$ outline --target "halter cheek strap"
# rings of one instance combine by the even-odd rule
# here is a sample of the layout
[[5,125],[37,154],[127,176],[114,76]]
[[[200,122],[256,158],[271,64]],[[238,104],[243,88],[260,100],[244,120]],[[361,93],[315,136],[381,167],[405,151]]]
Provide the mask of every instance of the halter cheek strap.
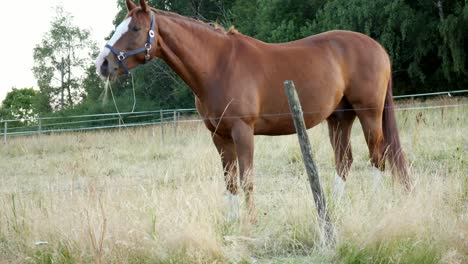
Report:
[[151,60],[150,51],[152,48],[152,44],[154,40],[155,34],[155,24],[156,26],[155,15],[153,11],[152,14],[152,18],[149,32],[148,33],[147,40],[144,47],[139,48],[134,50],[124,52],[118,50],[112,46],[108,44],[107,43],[105,47],[110,49],[110,50],[116,57],[122,66],[124,70],[126,75],[129,75],[129,69],[126,60],[129,57],[136,55],[140,53],[145,52],[145,63],[149,62]]

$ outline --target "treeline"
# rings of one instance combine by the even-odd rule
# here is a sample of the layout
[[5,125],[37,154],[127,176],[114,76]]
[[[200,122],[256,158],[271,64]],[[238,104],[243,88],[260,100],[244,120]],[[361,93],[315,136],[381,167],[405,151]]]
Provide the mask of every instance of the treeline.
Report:
[[[393,74],[396,94],[402,94],[464,89],[468,86],[468,44],[468,5],[466,0],[279,0],[148,0],[150,6],[175,12],[205,21],[213,21],[226,27],[234,26],[242,33],[267,42],[286,42],[333,29],[345,29],[365,33],[380,42],[389,51],[393,64]],[[172,70],[160,60],[154,60],[147,65],[142,66],[133,72],[134,79],[123,79],[113,85],[112,90],[120,111],[130,111],[133,105],[133,86],[135,90],[138,110],[181,108],[194,107],[194,101],[191,92]],[[85,78],[81,80],[81,96],[77,104],[69,104],[62,109],[56,109],[62,114],[72,114],[110,112],[116,111],[109,93],[105,96],[102,82],[96,74],[94,66],[90,66],[86,71]],[[120,10],[113,24],[118,25],[126,15],[125,0],[116,0]],[[68,100],[72,102],[71,95]]]

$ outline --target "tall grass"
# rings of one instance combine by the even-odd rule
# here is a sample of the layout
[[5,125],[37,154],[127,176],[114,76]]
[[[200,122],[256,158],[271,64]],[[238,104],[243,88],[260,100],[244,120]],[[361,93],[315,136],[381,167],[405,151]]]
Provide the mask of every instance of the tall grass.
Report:
[[[221,165],[209,135],[201,123],[179,124],[178,135],[170,134],[171,126],[166,126],[164,142],[160,138],[160,127],[154,127],[107,132],[63,134],[16,138],[0,148],[0,263],[166,263],[207,262],[342,263],[466,263],[468,259],[468,107],[397,112],[402,142],[411,165],[411,175],[416,184],[415,192],[405,195],[397,182],[393,182],[389,173],[385,174],[384,188],[376,191],[372,186],[372,173],[368,166],[368,153],[359,124],[355,124],[352,139],[355,161],[347,183],[345,199],[337,200],[330,195],[334,175],[333,156],[325,124],[312,129],[309,133],[337,232],[337,246],[333,249],[321,247],[315,211],[295,136],[256,138],[255,170],[256,176],[256,199],[259,218],[257,225],[250,225],[242,216],[239,222],[228,222]],[[450,104],[455,102],[438,100],[430,104]]]

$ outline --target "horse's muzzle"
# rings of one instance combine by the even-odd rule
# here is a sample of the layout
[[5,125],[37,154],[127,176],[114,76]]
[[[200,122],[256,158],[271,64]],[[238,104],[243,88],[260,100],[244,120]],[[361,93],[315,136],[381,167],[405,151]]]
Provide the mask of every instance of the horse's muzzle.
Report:
[[104,59],[103,63],[101,65],[99,71],[100,69],[100,74],[105,77],[108,77],[110,75],[109,68],[109,63],[108,59]]

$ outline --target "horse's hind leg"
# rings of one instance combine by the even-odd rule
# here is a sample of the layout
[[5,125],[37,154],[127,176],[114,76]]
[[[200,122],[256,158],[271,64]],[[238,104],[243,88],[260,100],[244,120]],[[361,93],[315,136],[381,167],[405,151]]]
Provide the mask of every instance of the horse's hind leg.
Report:
[[382,126],[382,114],[383,110],[376,107],[367,107],[367,110],[358,111],[358,117],[360,121],[368,147],[370,155],[370,160],[373,167],[374,173],[374,187],[378,187],[381,183],[382,179],[381,172],[385,169],[384,148],[384,140]]
[[331,144],[334,150],[335,158],[336,175],[335,180],[335,189],[334,191],[338,196],[342,196],[344,191],[344,183],[345,181],[353,161],[352,151],[350,141],[352,126],[356,116],[355,111],[345,110],[350,108],[350,106],[345,106],[334,113],[327,119]]
[[327,119],[329,131],[330,140],[334,150],[335,156],[335,161],[336,171],[345,182],[348,173],[353,161],[352,152],[350,141],[351,132],[353,123],[355,119],[356,115],[354,111],[350,111],[348,112],[338,112],[333,114]]

